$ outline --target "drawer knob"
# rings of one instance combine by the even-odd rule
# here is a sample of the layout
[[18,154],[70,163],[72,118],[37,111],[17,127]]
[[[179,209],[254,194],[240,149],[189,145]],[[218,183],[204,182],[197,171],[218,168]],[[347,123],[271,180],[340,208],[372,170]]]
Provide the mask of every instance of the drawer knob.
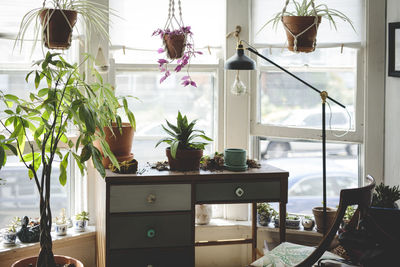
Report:
[[147,202],[150,203],[155,203],[156,199],[156,195],[152,194],[149,194],[147,197]]
[[239,187],[235,190],[235,194],[239,197],[242,197],[244,193],[244,190],[240,187]]
[[149,229],[147,232],[147,237],[150,238],[154,238],[156,234],[156,231],[153,229]]

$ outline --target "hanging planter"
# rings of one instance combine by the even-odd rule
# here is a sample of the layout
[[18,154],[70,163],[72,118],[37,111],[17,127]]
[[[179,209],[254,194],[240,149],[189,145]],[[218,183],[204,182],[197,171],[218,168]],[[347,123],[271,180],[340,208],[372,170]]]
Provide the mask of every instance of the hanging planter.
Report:
[[39,14],[43,32],[42,36],[45,47],[52,49],[68,49],[71,45],[72,34],[73,28],[76,23],[77,19],[77,12],[73,10],[43,9]]
[[[67,49],[71,46],[71,42],[73,29],[77,21],[78,17],[84,22],[87,29],[88,34],[87,38],[90,39],[91,32],[105,39],[110,39],[106,27],[108,23],[108,17],[116,14],[106,6],[86,0],[44,0],[42,7],[36,8],[31,10],[25,14],[21,22],[19,31],[15,40],[14,47],[18,45],[22,48],[26,32],[33,32],[33,43],[32,52],[36,45],[37,41],[41,39],[45,47],[52,49]],[[29,28],[33,25],[33,29]]]
[[170,63],[172,63],[176,60],[177,65],[174,70],[177,73],[181,71],[184,67],[187,67],[187,74],[182,79],[182,85],[186,86],[190,85],[196,87],[198,86],[192,79],[189,72],[190,60],[198,54],[202,54],[202,52],[194,50],[194,43],[190,26],[184,26],[182,16],[181,1],[178,0],[179,16],[179,21],[175,15],[175,0],[169,0],[169,11],[167,20],[164,29],[160,28],[153,32],[153,36],[160,36],[163,43],[163,48],[158,49],[158,53],[164,53],[165,51],[166,58],[162,58],[158,60],[159,68],[164,75],[160,80],[160,83],[164,82],[170,75],[170,72],[168,68]]
[[291,12],[286,11],[290,0],[286,0],[285,5],[282,11],[275,14],[273,18],[266,22],[257,33],[258,34],[269,24],[271,23],[275,29],[281,20],[287,36],[288,50],[295,52],[311,52],[315,50],[317,39],[317,32],[322,18],[327,19],[332,26],[337,30],[336,23],[334,18],[338,18],[349,23],[355,32],[353,22],[343,13],[335,9],[331,9],[325,4],[320,4],[315,7],[314,0],[291,0],[295,8],[295,11]]

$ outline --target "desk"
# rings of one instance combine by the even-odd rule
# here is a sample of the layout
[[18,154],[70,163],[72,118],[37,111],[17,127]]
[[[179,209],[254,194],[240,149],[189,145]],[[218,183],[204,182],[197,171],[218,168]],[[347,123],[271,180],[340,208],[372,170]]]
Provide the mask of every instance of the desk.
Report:
[[[150,266],[154,267],[163,266],[194,266],[194,260],[195,246],[208,246],[234,244],[251,244],[253,261],[256,255],[257,234],[256,203],[263,202],[280,202],[280,214],[286,214],[287,193],[288,185],[288,172],[279,169],[268,165],[264,165],[259,169],[250,169],[244,172],[218,171],[173,172],[148,169],[142,174],[132,175],[115,174],[108,171],[105,179],[98,178],[96,182],[96,191],[100,197],[97,203],[97,248],[98,266],[116,267],[121,266]],[[232,203],[252,203],[252,238],[246,239],[201,241],[195,243],[195,204],[230,204]],[[280,242],[285,241],[285,216],[280,217]]]

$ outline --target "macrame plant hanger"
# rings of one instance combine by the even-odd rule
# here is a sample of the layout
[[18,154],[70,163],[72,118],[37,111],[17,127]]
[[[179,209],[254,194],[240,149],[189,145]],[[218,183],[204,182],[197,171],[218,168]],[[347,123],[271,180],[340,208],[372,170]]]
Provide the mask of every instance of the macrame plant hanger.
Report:
[[[302,35],[312,28],[313,27],[315,27],[317,33],[319,25],[318,20],[319,20],[315,6],[314,0],[311,0],[311,3],[313,10],[315,18],[313,23],[304,30],[301,32],[297,34],[295,34],[291,31],[289,29],[285,24],[283,21],[283,17],[286,12],[287,7],[290,1],[291,0],[286,0],[285,6],[284,7],[282,11],[281,19],[283,26],[287,32],[291,34],[294,39],[294,52],[299,52],[297,48],[298,41],[298,37]],[[316,39],[315,37],[313,44],[313,50],[311,51],[314,51],[316,46]]]
[[169,34],[179,29],[185,28],[183,23],[182,14],[181,2],[182,1],[178,0],[179,20],[175,15],[175,0],[169,0],[168,17],[164,27],[165,34],[163,40],[165,47],[167,51],[167,56],[171,59],[177,59],[182,57],[185,49],[186,43],[186,34],[181,35]]

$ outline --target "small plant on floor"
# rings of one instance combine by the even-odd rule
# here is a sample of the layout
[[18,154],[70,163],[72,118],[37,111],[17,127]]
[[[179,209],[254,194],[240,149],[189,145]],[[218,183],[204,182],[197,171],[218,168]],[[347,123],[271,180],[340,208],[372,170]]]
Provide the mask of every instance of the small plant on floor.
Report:
[[399,186],[395,186],[391,187],[390,186],[386,186],[382,183],[375,188],[375,192],[373,193],[372,206],[376,207],[389,208],[398,208],[396,201],[400,200],[400,191]]
[[181,71],[187,65],[187,74],[182,79],[182,85],[186,87],[186,86],[190,85],[197,88],[197,84],[192,79],[189,71],[191,59],[197,55],[201,55],[203,53],[194,49],[193,33],[190,26],[185,26],[182,19],[181,6],[180,0],[178,0],[179,12],[180,20],[177,19],[174,12],[175,0],[169,0],[169,13],[164,29],[159,28],[153,32],[152,36],[159,36],[164,44],[164,48],[157,49],[159,54],[166,52],[166,56],[171,60],[164,58],[158,60],[159,68],[164,75],[160,80],[160,83],[164,82],[170,75],[169,64],[174,62],[176,60],[177,65],[174,70],[177,73]]

